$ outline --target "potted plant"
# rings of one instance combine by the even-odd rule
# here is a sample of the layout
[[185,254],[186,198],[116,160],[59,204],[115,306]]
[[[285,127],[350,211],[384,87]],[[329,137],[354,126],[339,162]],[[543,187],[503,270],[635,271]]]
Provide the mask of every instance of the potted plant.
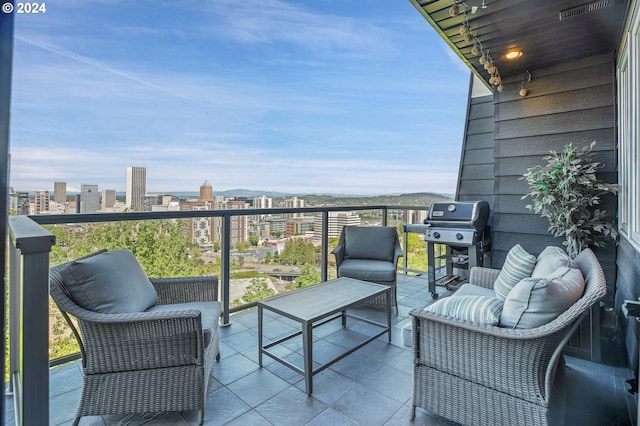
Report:
[[563,152],[550,151],[549,155],[544,157],[547,163],[527,169],[521,178],[526,180],[529,185],[529,191],[521,199],[531,198],[532,204],[525,207],[550,221],[548,231],[556,237],[563,237],[567,252],[573,257],[589,246],[603,247],[609,239],[616,241],[618,234],[615,224],[607,219],[605,210],[597,208],[603,195],[610,193],[615,194],[618,189],[617,185],[603,182],[596,178],[596,173],[603,165],[592,160],[592,151],[595,141],[588,146],[578,150],[571,144],[565,145]]

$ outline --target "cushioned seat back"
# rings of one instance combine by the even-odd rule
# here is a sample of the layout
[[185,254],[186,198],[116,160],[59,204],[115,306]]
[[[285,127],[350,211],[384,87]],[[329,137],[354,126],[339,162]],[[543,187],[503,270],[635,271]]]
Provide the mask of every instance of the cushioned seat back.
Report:
[[396,229],[392,227],[371,227],[347,226],[344,228],[345,236],[345,258],[383,260],[393,262],[397,233]]
[[122,313],[141,312],[157,303],[157,293],[132,253],[124,248],[75,260],[59,267],[57,271],[64,284],[67,294],[77,305],[87,310],[102,313]]

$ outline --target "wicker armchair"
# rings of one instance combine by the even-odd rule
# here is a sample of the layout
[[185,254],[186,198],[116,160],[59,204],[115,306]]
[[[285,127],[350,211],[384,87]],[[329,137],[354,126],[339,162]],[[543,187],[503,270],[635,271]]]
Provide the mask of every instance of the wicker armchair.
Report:
[[217,321],[220,312],[218,302],[203,304],[214,309],[207,312],[213,325],[203,333],[202,311],[190,307],[195,302],[208,302],[217,301],[218,283],[216,277],[179,278],[175,279],[150,279],[158,294],[158,303],[154,312],[116,313],[98,313],[84,309],[72,300],[60,272],[65,264],[50,269],[50,293],[77,340],[82,354],[83,388],[73,425],[78,424],[82,416],[112,414],[120,414],[199,410],[199,424],[203,423],[207,386],[214,357],[219,361],[219,337]]
[[[338,244],[331,253],[335,255],[338,277],[346,277],[391,286],[391,303],[398,314],[396,286],[397,282],[397,266],[398,258],[404,255],[401,247],[396,229],[388,226],[376,227],[354,226],[344,226]],[[368,300],[366,304],[385,305],[385,296],[381,295]]]
[[[600,264],[591,250],[587,249],[580,254],[576,260],[586,282],[585,292],[580,300],[550,323],[533,329],[510,329],[478,324],[420,310],[412,310],[414,361],[414,379],[411,417],[415,417],[416,406],[464,425],[542,425],[553,424],[557,416],[562,417],[563,390],[559,387],[552,393],[557,366],[563,367],[562,349],[591,307],[605,295],[606,283]],[[471,278],[475,284],[491,288],[498,272],[484,268],[473,268]]]

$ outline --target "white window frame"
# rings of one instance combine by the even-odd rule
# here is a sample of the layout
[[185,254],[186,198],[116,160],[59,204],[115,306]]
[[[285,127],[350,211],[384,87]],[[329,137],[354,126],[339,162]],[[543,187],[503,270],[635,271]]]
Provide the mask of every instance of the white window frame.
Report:
[[640,250],[640,106],[640,7],[635,0],[631,9],[633,13],[629,22],[628,29],[622,41],[617,62],[618,100],[618,175],[620,188],[619,195],[619,231],[635,246]]

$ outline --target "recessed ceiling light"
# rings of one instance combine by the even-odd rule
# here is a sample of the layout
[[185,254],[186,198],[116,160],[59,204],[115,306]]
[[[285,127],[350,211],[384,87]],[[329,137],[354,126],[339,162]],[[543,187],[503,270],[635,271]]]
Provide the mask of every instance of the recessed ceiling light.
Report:
[[503,56],[504,59],[509,60],[513,60],[517,59],[521,57],[523,53],[521,50],[517,49],[509,49]]

